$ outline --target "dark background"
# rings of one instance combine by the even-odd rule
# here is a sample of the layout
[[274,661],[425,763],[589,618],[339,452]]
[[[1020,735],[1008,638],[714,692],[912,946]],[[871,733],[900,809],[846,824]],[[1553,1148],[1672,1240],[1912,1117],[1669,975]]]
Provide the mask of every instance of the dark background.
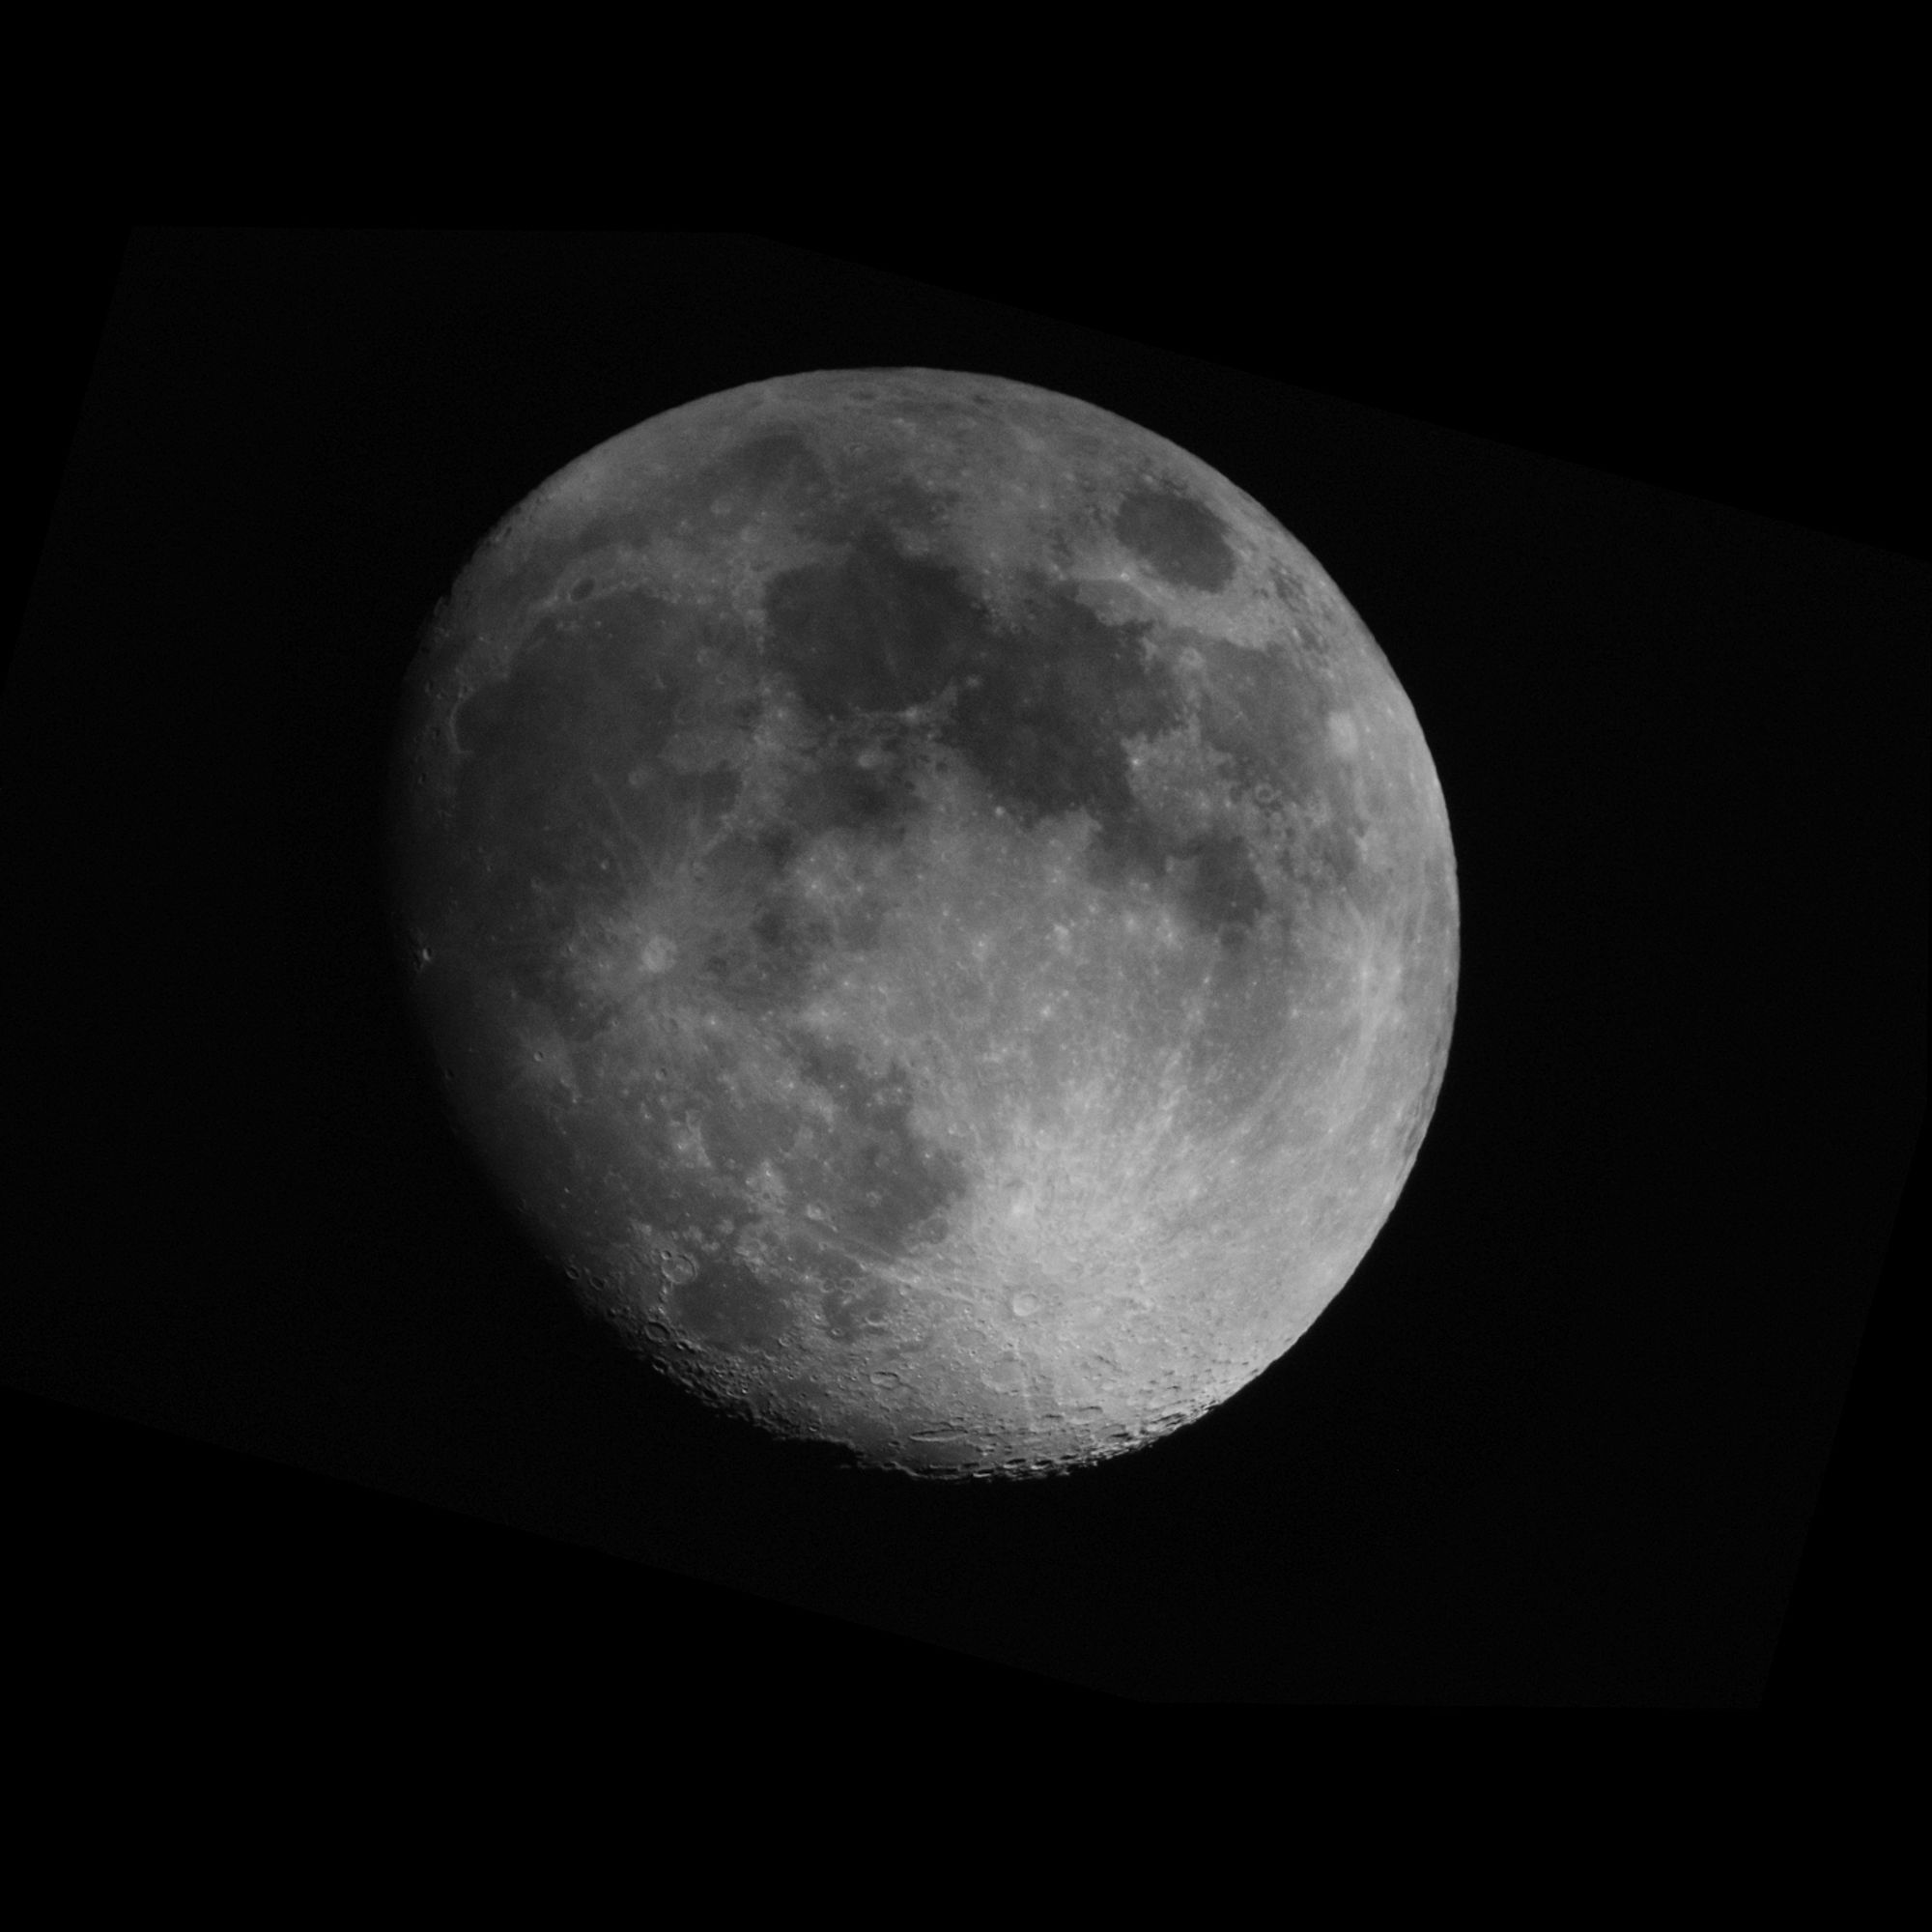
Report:
[[[43,1648],[213,1695],[311,1696],[376,1683],[463,1697],[628,1695],[729,1715],[903,1702],[977,1714],[1120,1697],[1320,1704],[1745,1707],[1890,1702],[1905,1584],[1891,1546],[1904,1444],[1890,1268],[1924,1095],[1929,569],[1896,472],[1925,425],[1905,413],[1903,324],[1884,276],[1797,300],[1773,252],[1669,264],[1669,302],[1536,274],[1295,279],[1293,267],[1200,270],[1163,295],[1133,250],[998,251],[862,238],[144,231],[43,238],[21,469],[36,480],[18,576],[23,630],[6,689],[0,825],[14,969],[0,1353],[18,1595]],[[993,372],[1083,397],[1165,435],[1221,469],[1305,542],[1367,620],[1415,704],[1438,765],[1458,849],[1465,928],[1458,1026],[1436,1120],[1396,1212],[1346,1293],[1286,1358],[1210,1417],[1151,1451],[1051,1484],[924,1486],[761,1439],[628,1363],[527,1256],[449,1135],[403,1018],[377,891],[378,783],[399,682],[420,623],[490,526],[568,460],[659,411],[741,383],[812,368],[899,364]]]

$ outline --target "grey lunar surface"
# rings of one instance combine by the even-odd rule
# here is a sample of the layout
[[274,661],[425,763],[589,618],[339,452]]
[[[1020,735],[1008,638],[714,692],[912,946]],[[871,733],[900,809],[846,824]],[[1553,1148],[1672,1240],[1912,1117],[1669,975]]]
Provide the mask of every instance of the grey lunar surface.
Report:
[[707,397],[614,437],[545,483],[484,542],[425,634],[398,743],[397,891],[419,1009],[466,1134],[586,1303],[696,1394],[781,1433],[844,1442],[864,1460],[937,1474],[1041,1473],[1122,1452],[1204,1414],[1277,1359],[1345,1285],[1393,1207],[1431,1118],[1450,1038],[1458,971],[1457,879],[1444,802],[1417,719],[1376,642],[1312,556],[1253,499],[1174,444],[1086,403],[989,377],[896,369],[799,375]]

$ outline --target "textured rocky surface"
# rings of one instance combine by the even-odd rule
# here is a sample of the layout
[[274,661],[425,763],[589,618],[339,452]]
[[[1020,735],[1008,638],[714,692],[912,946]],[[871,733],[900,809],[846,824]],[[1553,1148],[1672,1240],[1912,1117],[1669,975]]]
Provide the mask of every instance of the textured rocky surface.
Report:
[[1201,1414],[1276,1359],[1346,1282],[1392,1207],[1431,1118],[1450,1036],[1458,963],[1458,895],[1445,808],[1416,718],[1378,649],[1321,569],[1256,502],[1178,447],[1089,405],[1002,381],[914,369],[805,375],[708,397],[607,442],[544,485],[487,539],[425,634],[398,743],[397,892],[417,999],[467,1134],[587,1301],[693,1391],[785,1432],[844,1441],[867,1459],[936,1473],[1032,1472],[1116,1453]]

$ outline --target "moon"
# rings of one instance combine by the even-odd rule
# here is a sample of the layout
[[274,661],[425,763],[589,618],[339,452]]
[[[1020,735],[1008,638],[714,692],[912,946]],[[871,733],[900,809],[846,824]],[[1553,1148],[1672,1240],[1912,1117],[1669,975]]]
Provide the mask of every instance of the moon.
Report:
[[934,1476],[1003,1478],[1062,1472],[1147,1445],[1213,1409],[1281,1357],[1348,1283],[1414,1165],[1443,1078],[1459,974],[1459,898],[1446,806],[1416,714],[1364,624],[1307,551],[1249,496],[1176,444],[1091,404],[995,377],[919,368],[805,373],[703,397],[605,441],[540,486],[485,539],[423,631],[395,734],[391,895],[413,1010],[447,1081],[453,1122],[585,1310],[696,1396],[781,1436],[841,1443],[860,1463]]

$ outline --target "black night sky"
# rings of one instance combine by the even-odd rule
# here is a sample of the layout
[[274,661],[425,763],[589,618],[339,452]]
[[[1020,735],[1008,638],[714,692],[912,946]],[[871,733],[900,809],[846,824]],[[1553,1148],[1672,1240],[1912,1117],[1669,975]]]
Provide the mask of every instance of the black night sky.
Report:
[[[1281,296],[1281,269],[1161,297],[1143,271],[858,238],[141,231],[50,242],[26,469],[45,485],[18,576],[23,628],[5,693],[1,827],[14,969],[1,1337],[17,1576],[47,1645],[107,1646],[130,1684],[182,1675],[307,1696],[351,1681],[668,1700],[737,1716],[901,1701],[964,1713],[1137,1699],[1327,1705],[1747,1707],[1889,1702],[1897,1619],[1895,1286],[1925,1082],[1928,655],[1932,574],[1895,485],[1903,348],[1716,276],[1670,307],[1496,283],[1450,327],[1427,288]],[[763,1439],[630,1364],[529,1257],[448,1132],[407,1028],[386,948],[375,867],[383,753],[416,630],[479,538],[536,484],[593,444],[670,407],[748,381],[816,368],[898,364],[995,373],[1081,397],[1161,433],[1229,475],[1307,545],[1367,621],[1417,708],[1449,802],[1464,920],[1459,1019],[1436,1120],[1395,1214],[1346,1292],[1286,1358],[1209,1418],[1145,1453],[1053,1483],[922,1485]]]

